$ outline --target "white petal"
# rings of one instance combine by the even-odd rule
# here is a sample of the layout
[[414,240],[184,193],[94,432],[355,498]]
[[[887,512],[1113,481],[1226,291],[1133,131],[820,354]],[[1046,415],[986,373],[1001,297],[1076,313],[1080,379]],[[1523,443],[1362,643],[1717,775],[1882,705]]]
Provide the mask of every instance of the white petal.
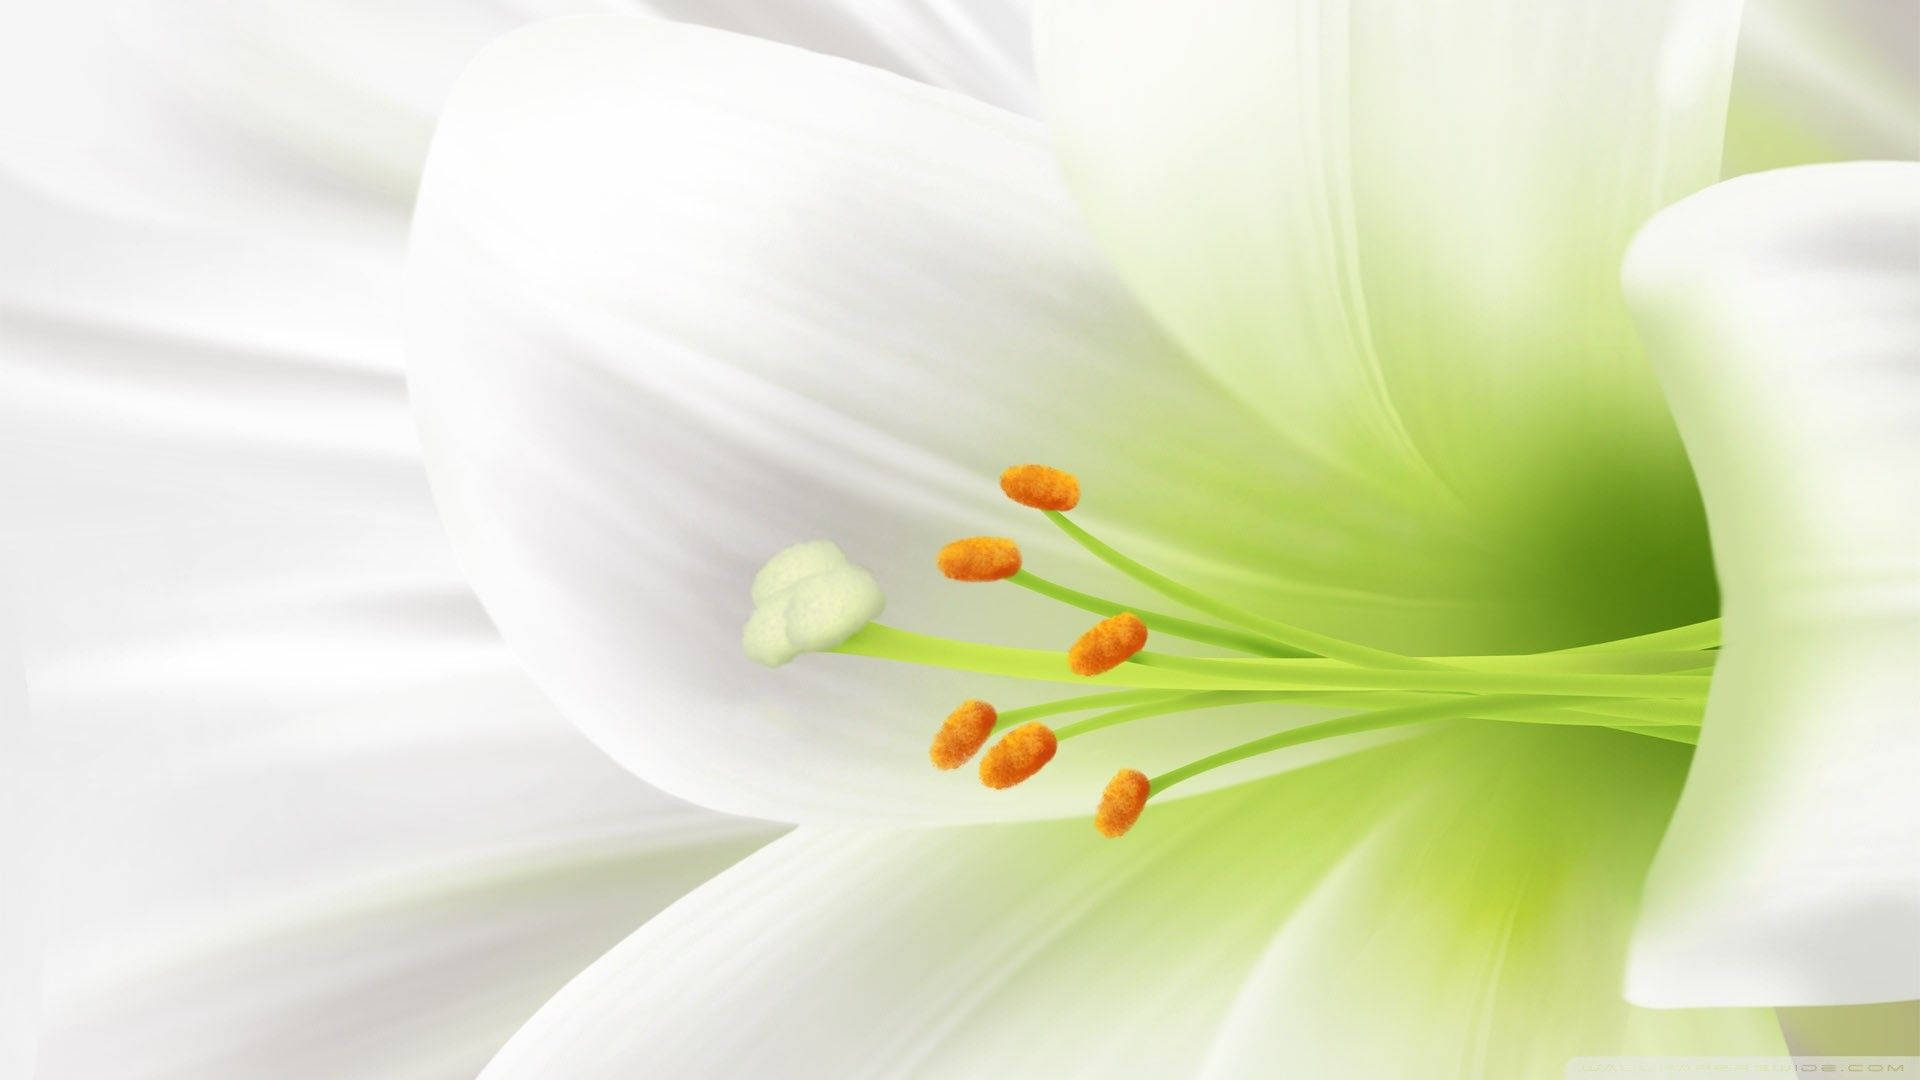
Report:
[[1032,123],[893,76],[741,37],[639,19],[560,21],[503,39],[476,64],[449,106],[419,203],[410,267],[411,379],[444,515],[490,614],[569,717],[640,775],[702,805],[786,820],[981,818],[1082,812],[1118,763],[1167,768],[1275,724],[1257,709],[1210,719],[1201,740],[1165,741],[1169,725],[1137,724],[1092,754],[1064,754],[1040,779],[1005,798],[925,766],[926,746],[942,715],[970,696],[1011,706],[1070,692],[820,655],[768,672],[740,655],[750,584],[763,560],[799,540],[826,535],[875,574],[899,625],[974,640],[1063,648],[1092,620],[1008,587],[950,583],[933,566],[944,541],[981,531],[1020,536],[1031,566],[1082,582],[1043,520],[1001,498],[993,480],[1006,465],[1035,459],[1079,467],[1095,520],[1109,508],[1150,534],[1193,540],[1182,566],[1261,598],[1264,558],[1305,527],[1320,535],[1296,548],[1334,550],[1341,515],[1381,517],[1366,505],[1321,519],[1276,513],[1267,497],[1281,472],[1259,424],[1172,352],[1102,269],[1076,222],[1041,134]]
[[[38,208],[36,225],[64,242],[61,255],[0,283],[13,318],[1,380],[8,608],[29,652],[34,756],[15,759],[35,775],[23,815],[44,858],[0,903],[38,912],[45,999],[40,1076],[356,1076],[418,1056],[420,1075],[467,1076],[555,984],[640,919],[769,834],[766,829],[702,832],[711,818],[650,792],[580,739],[532,689],[461,584],[429,501],[399,380],[368,372],[344,342],[360,295],[297,261],[270,275],[255,259]],[[336,315],[336,334],[306,338],[311,354],[256,344],[303,337],[304,323],[267,314]],[[71,296],[116,322],[66,319],[51,302]],[[241,292],[260,299],[247,320],[216,315]],[[449,918],[437,937],[420,925]]]
[[1876,0],[1746,0],[1728,119],[1725,172],[1730,175],[1822,161],[1920,159],[1920,47],[1920,6]]
[[1715,179],[1739,0],[1645,0],[1601,6],[1514,0],[1212,0],[1181,6],[1150,0],[1050,0],[1040,6],[1037,37],[1046,114],[1076,193],[1123,277],[1193,355],[1266,416],[1297,452],[1345,467],[1395,500],[1405,550],[1415,552],[1466,527],[1483,547],[1409,589],[1406,607],[1452,602],[1462,647],[1533,648],[1707,618],[1712,604],[1703,525],[1683,456],[1617,294],[1617,262],[1633,229],[1655,208]]
[[[40,889],[45,845],[40,779],[44,774],[36,740],[30,737],[23,666],[10,613],[0,613],[0,1076],[32,1076],[37,1047],[41,948],[43,944]],[[0,595],[13,595],[10,578],[0,575]]]
[[1619,1000],[1616,985],[1638,877],[1684,769],[1684,756],[1665,746],[1608,732],[1503,732],[1437,736],[1148,811],[1125,839],[1104,840],[1085,821],[896,832],[802,829],[771,845],[669,909],[576,979],[521,1031],[484,1073],[486,1080],[626,1078],[633,1075],[982,1077],[1194,1076],[1210,1058],[1222,1077],[1268,1076],[1284,1060],[1292,1074],[1437,1080],[1529,1080],[1558,1074],[1573,1053],[1779,1053],[1771,1011],[1671,1014],[1634,1010]]
[[[165,775],[115,779],[119,790],[106,807],[67,809],[82,820],[63,839],[73,847],[53,868],[38,1075],[48,1079],[102,1077],[470,1077],[540,1003],[634,926],[770,838],[770,828],[731,823],[652,793],[586,746],[570,757],[557,748],[578,735],[556,720],[541,734],[522,712],[513,731],[486,730],[475,717],[504,717],[507,686],[474,685],[482,701],[410,702],[400,716],[356,710],[372,726],[412,728],[400,748],[331,717],[317,717],[338,749],[322,759],[300,740],[269,738],[224,754],[171,754]],[[424,732],[430,710],[443,733]]]
[[[112,48],[66,57],[96,96],[54,104],[44,93],[7,100],[76,108],[99,122],[50,140],[7,138],[0,157],[0,549],[7,620],[24,649],[34,725],[24,733],[10,699],[0,742],[5,825],[0,968],[34,985],[0,984],[0,1054],[39,1041],[40,1077],[468,1076],[561,979],[644,916],[772,833],[696,811],[645,788],[579,738],[528,683],[463,584],[433,510],[398,368],[400,213],[210,121]],[[52,180],[85,135],[101,139],[96,167],[72,187]],[[14,828],[29,829],[35,868],[16,874]],[[172,119],[142,134],[148,107]],[[21,34],[5,44],[67,45]],[[15,786],[12,769],[31,769],[32,786]],[[185,134],[224,131],[211,145]],[[163,165],[191,161],[190,179]]]
[[853,60],[970,96],[1009,110],[1028,114],[1035,110],[1030,25],[1031,0],[813,0],[805,4],[743,4],[719,0],[647,0],[630,8],[671,19],[742,33]]
[[1528,753],[1502,761],[1498,750],[1456,767],[1451,784],[1430,780],[1435,792],[1413,796],[1323,879],[1280,928],[1247,978],[1200,1076],[1215,1080],[1260,1075],[1263,1062],[1286,1059],[1305,1075],[1516,1080],[1588,1073],[1568,1067],[1573,1057],[1736,1055],[1788,1060],[1774,1012],[1765,1008],[1663,1012],[1633,1007],[1618,995],[1640,880],[1685,771],[1685,752],[1647,740],[1588,730],[1510,735],[1529,744]]
[[[10,132],[0,163],[38,187],[73,201],[151,215],[280,227],[305,225],[319,238],[343,228],[392,228],[414,192],[435,115],[461,69],[487,41],[535,20],[607,11],[605,0],[263,0],[238,6],[218,0],[150,0],[140,3],[45,4],[25,13],[0,46],[0,125]],[[622,7],[774,39],[888,69],[1013,109],[1028,110],[1033,95],[1026,0],[811,0],[806,5],[737,3],[732,0],[637,0]]]
[[1644,229],[1629,258],[1624,279],[1702,483],[1725,597],[1725,639],[1693,772],[1649,883],[1627,991],[1635,1001],[1662,1006],[1762,1003],[1781,1005],[1847,1004],[1920,997],[1920,727],[1920,383],[1920,164],[1862,163],[1783,170],[1730,180],[1663,213]]

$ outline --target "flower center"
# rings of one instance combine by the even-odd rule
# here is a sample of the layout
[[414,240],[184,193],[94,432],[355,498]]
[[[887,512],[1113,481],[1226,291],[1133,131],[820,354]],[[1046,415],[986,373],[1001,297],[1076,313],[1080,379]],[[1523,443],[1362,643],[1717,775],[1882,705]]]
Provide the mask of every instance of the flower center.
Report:
[[[1103,617],[1063,651],[1014,648],[925,635],[875,622],[884,604],[877,582],[826,540],[796,545],[771,558],[752,584],[756,607],[742,634],[748,656],[774,667],[806,651],[829,651],[1047,683],[1097,683],[1108,689],[999,710],[983,700],[969,700],[953,710],[935,734],[928,756],[940,770],[958,769],[1000,735],[981,758],[979,777],[991,789],[1015,787],[1047,765],[1068,741],[1141,719],[1261,701],[1355,710],[1334,719],[1288,727],[1150,777],[1132,768],[1120,768],[1101,796],[1093,819],[1101,834],[1116,838],[1131,829],[1152,797],[1212,769],[1310,742],[1417,724],[1473,720],[1602,727],[1681,742],[1695,741],[1719,641],[1719,619],[1553,652],[1488,656],[1413,657],[1342,639],[1243,609],[1157,572],[1102,541],[1066,515],[1080,503],[1080,486],[1074,475],[1042,465],[1020,465],[1002,474],[1001,488],[1014,501],[1033,508],[1093,557],[1201,618],[1191,618],[1081,592],[1031,572],[1014,539],[980,536],[950,542],[935,558],[940,572],[957,581],[1008,584]],[[1146,649],[1153,634],[1185,639],[1238,655],[1186,657]],[[1091,714],[1055,729],[1042,719],[1080,713]]]

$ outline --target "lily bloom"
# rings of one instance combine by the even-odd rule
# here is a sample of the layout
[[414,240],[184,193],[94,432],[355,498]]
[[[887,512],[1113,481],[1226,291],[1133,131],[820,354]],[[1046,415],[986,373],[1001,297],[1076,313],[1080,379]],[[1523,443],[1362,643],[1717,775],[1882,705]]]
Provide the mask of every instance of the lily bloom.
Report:
[[[780,831],[685,807],[600,758],[533,689],[474,604],[438,532],[406,411],[398,336],[399,261],[422,156],[445,90],[475,48],[527,19],[605,6],[573,0],[516,3],[111,0],[40,6],[0,42],[0,127],[0,403],[7,566],[0,646],[21,645],[21,668],[0,677],[0,1073],[42,1077],[470,1077],[544,997],[649,914]],[[1726,170],[1844,157],[1916,156],[1911,87],[1886,77],[1915,39],[1904,4],[1752,0],[1743,27]],[[1025,114],[1037,107],[1021,1],[820,0],[802,5],[640,0],[634,6],[869,63]],[[795,538],[832,534],[864,560],[869,550],[825,519],[767,538],[742,568]],[[971,976],[911,951],[898,962],[962,995]],[[1178,804],[1156,804],[1120,845],[1150,844]],[[1079,840],[1101,777],[1061,801]],[[898,599],[886,617],[931,631],[959,630]],[[983,792],[966,773],[945,778],[980,797],[1030,798],[1047,775],[1011,792]],[[952,703],[915,700],[908,728],[931,723]],[[1029,642],[1058,650],[1086,626],[1065,624]],[[1030,546],[1034,517],[994,519]],[[837,658],[808,657],[775,674],[789,678]],[[1089,483],[1088,517],[1115,491]],[[924,729],[902,747],[924,756]]]
[[[1671,395],[1642,351],[1618,283],[1629,238],[1651,214],[1715,179],[1738,4],[1654,1],[1578,16],[1500,0],[1355,10],[1339,5],[1061,3],[1037,16],[1044,125],[874,70],[716,32],[615,17],[550,23],[495,42],[466,73],[441,121],[415,217],[409,272],[409,376],[437,495],[468,574],[506,639],[561,710],[634,773],[695,803],[801,825],[664,912],[569,985],[495,1058],[488,1077],[910,1073],[916,1075],[1262,1074],[1548,1076],[1579,1054],[1779,1053],[1777,1007],[1914,997],[1912,818],[1888,802],[1916,747],[1896,709],[1914,666],[1912,500],[1911,304],[1914,167],[1862,166],[1730,184],[1659,218],[1630,271]],[[1725,565],[1727,673],[1707,707],[1701,774],[1674,817],[1722,631],[1715,551],[1800,553],[1789,581]],[[1087,707],[1054,684],[1089,680],[1130,697],[1074,743],[1032,718]],[[1858,474],[1832,488],[1740,458],[1769,437]],[[1817,761],[1779,810],[1739,781],[1756,754]],[[1757,380],[1826,366],[1847,388],[1746,409]],[[1761,904],[1773,846],[1818,882]],[[1829,586],[1892,608],[1835,613],[1802,595]],[[1240,650],[1238,660],[1158,648],[1159,634]],[[1003,729],[973,785],[956,766]],[[1644,923],[1638,892],[1671,820]],[[1831,518],[1835,534],[1798,550],[1806,521]],[[1187,613],[1141,609],[1145,586]],[[1846,409],[1879,407],[1849,439]],[[1831,635],[1793,636],[1806,611]]]

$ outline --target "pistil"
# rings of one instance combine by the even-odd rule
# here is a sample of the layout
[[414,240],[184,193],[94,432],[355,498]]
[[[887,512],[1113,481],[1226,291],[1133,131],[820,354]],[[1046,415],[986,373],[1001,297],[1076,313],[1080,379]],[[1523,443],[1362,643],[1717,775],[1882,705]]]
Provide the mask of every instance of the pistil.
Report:
[[[1479,693],[1522,692],[1577,695],[1689,699],[1703,696],[1710,681],[1707,675],[1553,673],[1549,671],[1460,670],[1444,668],[1385,670],[1326,664],[1318,660],[1179,657],[1143,650],[1094,678],[1109,686],[1169,690],[1405,690]],[[1060,652],[975,643],[922,634],[872,622],[831,651],[982,674],[1040,681],[1083,682],[1090,677],[1076,675]]]

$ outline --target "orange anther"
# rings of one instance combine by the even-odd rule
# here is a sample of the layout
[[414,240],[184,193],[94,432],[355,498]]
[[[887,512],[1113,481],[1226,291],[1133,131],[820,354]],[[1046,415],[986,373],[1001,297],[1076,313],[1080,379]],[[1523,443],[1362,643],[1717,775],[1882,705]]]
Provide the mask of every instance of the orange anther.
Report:
[[1137,821],[1143,810],[1150,793],[1150,782],[1143,773],[1132,769],[1121,769],[1109,782],[1104,791],[1095,816],[1094,826],[1103,836],[1114,838],[1124,835]]
[[1023,563],[1018,545],[1012,539],[982,536],[956,540],[944,546],[938,554],[937,563],[942,573],[950,579],[973,582],[1002,580],[1019,572]]
[[1043,510],[1064,511],[1073,509],[1079,501],[1080,493],[1078,481],[1073,474],[1044,465],[1028,464],[1011,467],[1004,471],[1000,481],[1003,492],[1015,501],[1027,506]]
[[997,712],[991,704],[978,700],[968,700],[955,709],[945,720],[932,741],[929,756],[934,765],[943,770],[952,770],[967,762],[986,742],[998,718]]
[[1098,675],[1114,668],[1143,649],[1148,637],[1147,626],[1133,613],[1123,613],[1103,620],[1084,633],[1068,651],[1068,664],[1074,673],[1084,676]]
[[988,788],[1003,789],[1016,785],[1033,776],[1053,758],[1057,749],[1057,740],[1053,730],[1039,722],[1029,722],[1012,730],[988,751],[982,760],[979,770],[982,781]]

